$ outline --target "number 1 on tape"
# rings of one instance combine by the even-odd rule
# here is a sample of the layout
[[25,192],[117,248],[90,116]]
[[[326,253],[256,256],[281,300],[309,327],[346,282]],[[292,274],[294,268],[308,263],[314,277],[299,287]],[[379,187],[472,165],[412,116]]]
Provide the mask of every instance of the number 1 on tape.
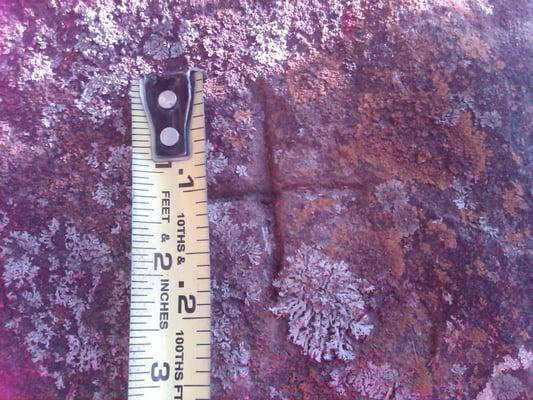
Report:
[[128,398],[197,400],[210,398],[210,263],[207,209],[207,192],[203,90],[203,71],[192,69],[186,72],[170,75],[148,75],[131,85],[132,133],[132,253],[128,391]]

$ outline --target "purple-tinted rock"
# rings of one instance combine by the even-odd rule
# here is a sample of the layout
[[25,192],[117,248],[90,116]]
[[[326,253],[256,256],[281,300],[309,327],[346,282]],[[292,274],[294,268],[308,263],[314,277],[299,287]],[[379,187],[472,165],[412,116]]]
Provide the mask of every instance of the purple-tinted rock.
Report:
[[[281,276],[300,269],[299,263],[304,262],[322,284],[318,285],[311,282],[301,284],[307,291],[300,299],[306,301],[306,311],[315,315],[310,319],[324,318],[320,313],[335,314],[333,325],[319,336],[343,347],[345,352],[326,353],[331,362],[325,365],[316,365],[317,371],[329,371],[323,383],[331,388],[331,394],[350,396],[365,393],[366,373],[376,381],[367,384],[378,388],[368,390],[369,397],[382,398],[381,391],[386,394],[394,384],[408,398],[431,398],[430,362],[432,355],[432,325],[422,299],[411,283],[402,278],[409,266],[404,263],[403,249],[410,245],[414,231],[403,233],[403,221],[397,222],[394,214],[409,208],[407,192],[400,181],[392,181],[397,190],[394,201],[383,206],[375,194],[351,190],[319,190],[282,193],[279,205],[279,219],[285,221],[281,229],[285,255]],[[277,283],[281,295],[290,288],[291,282],[286,280]],[[384,368],[389,372],[383,372],[390,382],[380,382],[376,371]],[[289,330],[301,317],[297,314],[288,316]],[[422,380],[413,386],[415,374]],[[418,221],[415,213],[413,217],[415,225]],[[303,347],[304,352],[310,345],[306,343]],[[352,286],[351,294],[345,291]],[[302,334],[310,332],[307,327]],[[344,290],[331,285],[340,285]]]
[[[243,89],[242,91],[233,95],[227,93],[224,99],[216,102],[216,108],[210,107],[209,91],[206,95],[206,112],[208,116],[207,130],[208,134],[207,151],[208,183],[210,186],[210,198],[248,193],[264,193],[269,191],[269,182],[268,167],[266,160],[265,142],[263,128],[263,122],[264,116],[262,106],[251,90]],[[212,86],[208,80],[206,86],[209,90]]]
[[290,1],[258,2],[210,1],[136,3],[102,0],[92,1],[3,2],[0,6],[0,168],[0,337],[0,397],[8,399],[110,399],[126,397],[130,218],[130,114],[127,94],[130,80],[146,72],[180,70],[193,64],[208,71],[205,91],[209,192],[213,258],[213,397],[219,399],[331,400],[350,399],[460,399],[491,400],[532,398],[531,231],[532,4],[523,0]]
[[264,381],[267,370],[256,367],[262,358],[257,354],[258,348],[263,341],[268,341],[273,333],[276,340],[281,333],[279,329],[265,328],[274,323],[274,317],[268,309],[269,300],[273,294],[271,283],[275,274],[275,249],[273,233],[273,218],[271,208],[257,200],[235,200],[233,201],[214,201],[209,206],[209,220],[212,228],[210,233],[211,243],[213,303],[213,329],[212,333],[213,347],[213,384],[215,391],[215,398],[224,398],[254,396],[257,382]]

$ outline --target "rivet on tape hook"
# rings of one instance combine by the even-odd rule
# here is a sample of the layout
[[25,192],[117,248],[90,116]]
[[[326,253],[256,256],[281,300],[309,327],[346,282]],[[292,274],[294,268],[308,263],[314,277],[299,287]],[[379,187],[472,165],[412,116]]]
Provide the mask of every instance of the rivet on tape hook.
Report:
[[151,132],[150,136],[152,157],[153,161],[171,161],[185,159],[190,157],[190,135],[189,128],[192,109],[192,99],[194,92],[195,81],[191,76],[191,70],[184,73],[162,75],[150,74],[143,77],[140,82],[140,94]]

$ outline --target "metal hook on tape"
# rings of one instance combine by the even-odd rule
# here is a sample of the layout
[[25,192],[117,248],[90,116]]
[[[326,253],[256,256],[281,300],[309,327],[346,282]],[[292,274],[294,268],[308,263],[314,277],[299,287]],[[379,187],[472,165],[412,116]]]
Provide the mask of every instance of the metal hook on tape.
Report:
[[192,101],[195,90],[195,81],[191,72],[202,72],[205,78],[205,73],[199,69],[193,68],[184,73],[160,75],[156,74],[149,74],[140,79],[140,96],[147,118],[151,133],[150,141],[151,141],[152,160],[165,162],[186,159],[191,156],[190,120],[193,106]]

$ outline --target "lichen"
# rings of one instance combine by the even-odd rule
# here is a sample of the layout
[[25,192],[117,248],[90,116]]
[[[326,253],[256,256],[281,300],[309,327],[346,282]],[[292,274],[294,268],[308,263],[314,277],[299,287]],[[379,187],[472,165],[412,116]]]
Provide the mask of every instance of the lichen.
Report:
[[483,390],[477,395],[476,400],[514,400],[519,398],[523,398],[522,396],[527,394],[527,390],[523,383],[516,377],[512,375],[512,371],[518,371],[523,370],[528,371],[533,362],[533,352],[528,351],[524,346],[520,346],[517,357],[506,355],[501,362],[493,366],[491,377],[486,384]]
[[213,319],[213,325],[211,331],[213,347],[212,358],[212,372],[213,382],[216,388],[219,384],[226,390],[236,384],[250,383],[251,377],[251,347],[249,343],[249,338],[246,334],[242,322],[244,318],[243,314],[236,305],[235,301],[241,298],[239,291],[227,281],[220,282],[216,279],[212,280],[212,288],[214,295],[223,301],[215,303],[212,311]]
[[232,339],[231,328],[232,324],[228,316],[218,313],[212,331],[212,335],[217,354],[214,356],[216,361],[213,370],[213,376],[219,380],[226,390],[233,383],[246,378],[250,376],[250,350],[247,343],[243,341],[236,341]]
[[367,365],[360,369],[354,365],[350,365],[345,368],[336,368],[330,374],[330,386],[334,388],[337,393],[343,396],[347,396],[354,392],[367,398],[374,400],[415,400],[420,399],[419,395],[410,390],[407,386],[402,383],[402,378],[397,370],[389,363],[376,364],[370,360]]
[[213,240],[217,245],[212,248],[213,257],[225,260],[231,267],[224,271],[225,278],[231,280],[235,295],[239,294],[239,299],[244,300],[247,305],[259,302],[266,292],[265,287],[270,261],[266,261],[272,254],[272,235],[269,230],[269,225],[261,213],[254,209],[252,204],[247,202],[214,202],[209,205],[209,221],[212,228],[210,233]]
[[[335,367],[349,399],[383,395],[378,381],[388,388],[383,397],[413,399],[406,387],[423,388],[424,398],[473,399],[480,390],[490,398],[527,396],[531,352],[524,350],[493,361],[511,343],[530,338],[527,289],[530,250],[529,129],[530,125],[531,11],[527,1],[449,0],[376,1],[346,0],[144,2],[140,0],[47,1],[41,3],[8,1],[0,5],[0,73],[2,77],[0,136],[0,233],[3,287],[0,309],[6,328],[1,333],[8,344],[2,354],[14,375],[19,369],[24,393],[12,398],[112,399],[125,396],[127,368],[128,234],[130,227],[130,110],[127,95],[130,79],[151,71],[173,71],[192,64],[208,71],[204,92],[210,213],[213,287],[214,398],[250,399],[339,398],[339,392],[327,387],[328,373]],[[366,333],[350,326],[351,306],[367,316],[379,299],[380,325],[363,344],[355,336]],[[278,322],[267,309],[275,295],[272,284],[282,253],[287,255],[277,283]],[[315,261],[298,275],[293,265],[303,262],[297,250],[316,250]],[[319,279],[325,271],[336,277],[340,294],[351,301],[342,303],[332,294],[332,282]],[[362,276],[380,286],[380,295],[366,301]],[[301,352],[303,348],[321,360],[356,356],[356,361],[338,360],[317,365]],[[306,191],[294,210],[282,198]],[[443,334],[439,320],[456,325],[455,332]],[[286,318],[296,338],[285,340]],[[289,287],[288,276],[307,290]],[[331,192],[352,193],[331,201]],[[361,294],[364,311],[353,305]],[[483,333],[467,327],[490,327]],[[374,320],[362,322],[368,332]],[[405,352],[419,357],[413,363]],[[39,392],[48,385],[51,393]]]
[[245,177],[249,175],[248,174],[246,166],[242,165],[237,165],[235,169],[236,174],[241,177]]
[[321,251],[304,245],[295,255],[287,258],[286,265],[281,274],[274,284],[279,291],[279,301],[270,310],[278,317],[287,317],[289,325],[289,339],[302,348],[304,353],[317,361],[328,360],[336,358],[347,360],[355,358],[357,350],[357,341],[366,338],[372,331],[374,327],[370,320],[365,300],[375,289],[365,279],[357,278],[353,275],[344,261],[332,261]]
[[408,197],[405,185],[401,181],[394,179],[390,181],[381,184],[376,187],[375,195],[380,204],[381,204],[388,213],[392,214],[392,218],[396,228],[402,237],[408,237],[415,233],[419,228],[419,224],[416,209],[408,203]]
[[[123,298],[128,286],[124,276],[112,270],[113,260],[111,248],[93,234],[82,234],[71,221],[60,221],[54,218],[36,235],[25,232],[14,231],[2,241],[2,247],[6,260],[2,276],[13,313],[5,326],[24,340],[24,344],[32,360],[39,369],[41,375],[53,378],[58,390],[69,388],[85,373],[108,373],[116,377],[122,375],[120,365],[104,367],[104,355],[108,340],[121,345],[125,351],[127,339],[108,336],[84,316],[95,304],[98,291],[105,285],[111,284],[120,288],[119,297]],[[111,299],[107,309],[116,309],[115,314],[124,310],[125,301],[114,303]],[[128,353],[124,352],[119,358],[125,359]],[[45,255],[54,250],[55,256]]]

